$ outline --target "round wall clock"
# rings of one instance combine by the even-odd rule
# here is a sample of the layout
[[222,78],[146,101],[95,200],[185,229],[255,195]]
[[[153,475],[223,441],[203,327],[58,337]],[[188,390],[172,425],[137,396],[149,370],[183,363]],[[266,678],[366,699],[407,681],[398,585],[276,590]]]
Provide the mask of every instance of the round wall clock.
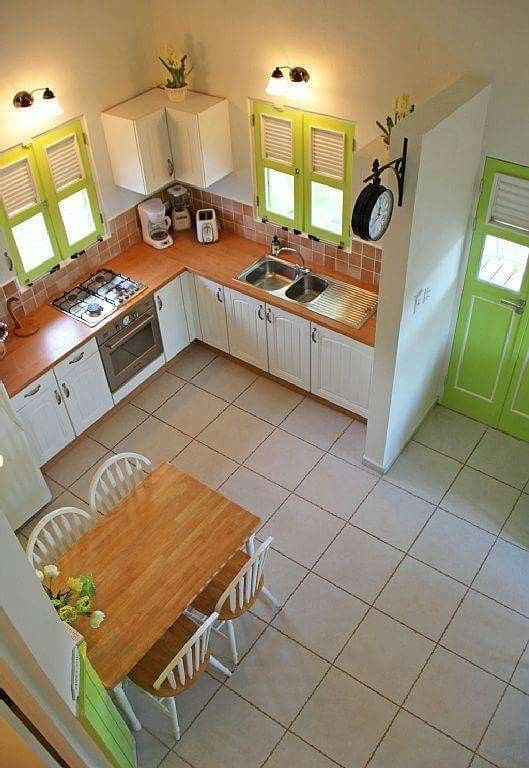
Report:
[[363,189],[356,201],[353,211],[351,224],[354,234],[365,240],[376,241],[380,239],[386,231],[391,221],[394,202],[393,192],[381,184],[377,177],[373,182]]

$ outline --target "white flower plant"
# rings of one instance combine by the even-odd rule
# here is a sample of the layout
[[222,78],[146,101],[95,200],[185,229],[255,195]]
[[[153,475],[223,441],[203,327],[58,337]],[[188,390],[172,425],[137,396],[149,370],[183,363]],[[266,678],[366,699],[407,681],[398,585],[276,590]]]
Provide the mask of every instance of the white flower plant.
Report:
[[36,569],[35,572],[58,615],[61,620],[71,625],[81,616],[88,617],[91,628],[98,628],[106,616],[102,610],[92,610],[92,600],[96,591],[95,585],[92,576],[69,577],[66,581],[66,589],[62,590],[60,588],[54,591],[53,582],[61,573],[55,564],[49,564],[44,566],[42,570]]
[[159,56],[159,59],[171,76],[166,82],[165,87],[171,89],[177,89],[187,87],[187,78],[193,69],[193,67],[186,69],[187,53],[180,57],[172,46],[168,45],[165,59]]
[[376,124],[382,132],[381,136],[385,144],[389,147],[392,129],[403,119],[414,112],[415,107],[414,103],[410,105],[410,96],[406,93],[402,93],[393,99],[393,118],[390,114],[386,118],[386,125],[383,125],[380,121],[376,121]]

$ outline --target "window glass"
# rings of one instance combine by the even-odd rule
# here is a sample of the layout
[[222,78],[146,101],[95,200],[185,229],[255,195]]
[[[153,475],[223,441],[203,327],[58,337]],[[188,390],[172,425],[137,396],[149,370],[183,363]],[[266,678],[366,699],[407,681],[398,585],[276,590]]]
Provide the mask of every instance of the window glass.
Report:
[[339,189],[332,187],[313,181],[311,184],[311,222],[314,227],[340,235],[342,231],[343,197],[343,191]]
[[487,234],[485,240],[481,258],[478,279],[514,291],[519,291],[521,286],[529,254],[529,248],[525,246]]
[[54,257],[54,250],[47,229],[44,218],[42,213],[39,213],[12,227],[12,233],[25,271],[29,272]]
[[72,245],[94,232],[95,226],[87,189],[83,189],[65,198],[58,203],[60,212],[66,232],[69,245]]
[[294,176],[269,168],[265,168],[265,180],[266,210],[270,212],[278,214],[288,219],[294,219]]

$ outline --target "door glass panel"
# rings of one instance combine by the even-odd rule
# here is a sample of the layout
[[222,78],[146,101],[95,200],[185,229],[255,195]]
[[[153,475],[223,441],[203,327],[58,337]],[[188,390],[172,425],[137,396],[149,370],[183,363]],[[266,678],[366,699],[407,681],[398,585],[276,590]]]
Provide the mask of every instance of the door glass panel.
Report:
[[118,375],[122,373],[150,351],[156,345],[152,323],[149,323],[128,338],[113,351],[111,353],[111,358],[114,374]]
[[313,226],[340,235],[342,231],[343,195],[343,191],[314,181],[311,184],[311,221]]
[[86,237],[96,229],[90,205],[87,189],[83,189],[63,199],[59,203],[60,212],[66,232],[69,245],[72,245]]
[[292,175],[269,168],[265,168],[265,180],[266,210],[273,213],[276,213],[288,219],[294,219],[294,178]]
[[515,291],[519,291],[521,286],[529,254],[529,248],[519,244],[490,235],[487,235],[485,239],[478,276],[479,280]]
[[40,265],[54,257],[54,253],[52,245],[47,229],[43,214],[39,213],[11,228],[12,232],[25,272],[29,272]]

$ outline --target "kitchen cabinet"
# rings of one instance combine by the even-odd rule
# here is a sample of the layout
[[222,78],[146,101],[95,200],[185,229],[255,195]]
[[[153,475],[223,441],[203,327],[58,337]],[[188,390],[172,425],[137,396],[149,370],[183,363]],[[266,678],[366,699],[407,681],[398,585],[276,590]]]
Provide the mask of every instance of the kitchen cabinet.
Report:
[[311,327],[311,392],[334,403],[365,417],[368,416],[369,399],[373,362],[373,348],[313,323]]
[[154,298],[158,317],[165,358],[167,362],[182,350],[190,344],[190,338],[186,318],[182,289],[182,277],[177,277],[154,294]]
[[269,367],[270,373],[306,390],[310,390],[310,322],[297,316],[267,305],[266,311]]
[[193,274],[186,271],[180,276],[183,300],[190,342],[201,337],[195,282]]
[[201,276],[195,275],[195,282],[201,337],[204,342],[229,353],[229,348],[226,315],[224,290],[223,286]]
[[266,321],[265,317],[266,307],[264,302],[247,296],[231,289],[225,289],[227,321],[230,353],[234,356],[264,370],[268,370],[268,354]]

